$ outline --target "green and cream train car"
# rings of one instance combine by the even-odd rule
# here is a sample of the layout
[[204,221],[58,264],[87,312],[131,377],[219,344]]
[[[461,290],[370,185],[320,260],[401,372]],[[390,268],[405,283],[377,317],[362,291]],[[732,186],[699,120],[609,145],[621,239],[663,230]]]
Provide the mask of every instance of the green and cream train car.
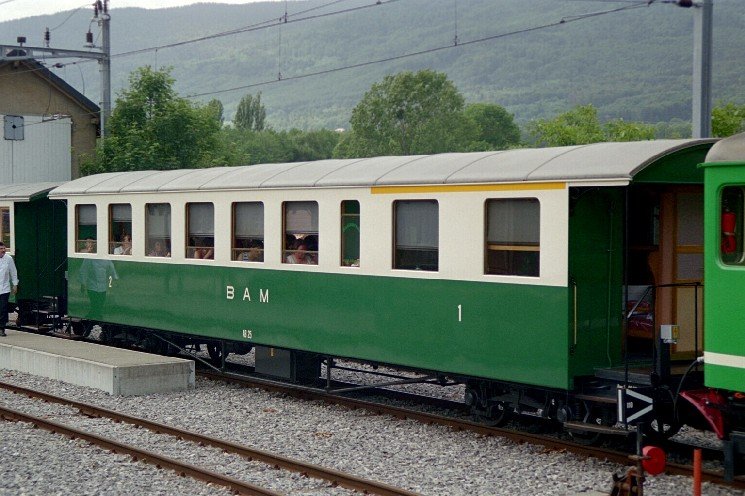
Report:
[[[217,359],[256,348],[257,370],[297,380],[317,379],[320,361],[338,358],[424,370],[466,384],[466,401],[480,414],[499,421],[510,411],[574,422],[615,424],[616,383],[675,387],[676,373],[623,368],[624,355],[649,365],[657,338],[653,323],[675,324],[681,336],[670,351],[671,362],[699,355],[702,330],[697,320],[703,259],[703,171],[697,167],[715,140],[665,140],[475,153],[354,159],[225,168],[107,173],[76,179],[53,190],[49,197],[67,201],[69,314],[85,323],[101,323],[109,340],[127,335],[149,349],[159,349],[160,337],[175,345],[207,345]],[[651,306],[643,288],[665,288]],[[668,411],[669,404],[654,408],[659,416]]]

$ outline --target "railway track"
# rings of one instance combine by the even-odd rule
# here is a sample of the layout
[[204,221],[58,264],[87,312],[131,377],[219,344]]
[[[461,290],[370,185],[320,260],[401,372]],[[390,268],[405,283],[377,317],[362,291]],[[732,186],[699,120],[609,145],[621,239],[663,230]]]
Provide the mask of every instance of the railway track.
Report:
[[[386,415],[401,419],[408,419],[427,424],[433,424],[445,426],[455,430],[472,432],[485,436],[495,436],[511,440],[516,443],[525,443],[542,446],[546,450],[566,451],[580,456],[606,460],[623,465],[631,465],[628,452],[577,444],[555,437],[493,427],[451,416],[433,414],[407,408],[388,405],[372,401],[353,398],[343,395],[325,391],[316,387],[307,387],[233,373],[222,374],[198,368],[198,374],[209,379],[237,383],[242,385],[280,393],[306,400],[319,400],[329,404],[339,405],[347,408],[364,410],[375,414]],[[438,408],[464,411],[462,404],[434,398],[418,396],[385,389],[377,389],[374,394],[418,404],[429,404]],[[745,477],[739,477],[731,482],[725,482],[722,471],[704,470],[701,480],[745,490]],[[684,463],[667,463],[667,473],[673,475],[692,476],[692,466]],[[302,469],[297,471],[301,473],[305,473]]]
[[[542,446],[546,450],[566,451],[580,456],[606,460],[623,465],[632,465],[628,453],[606,448],[582,445],[553,436],[537,434],[490,426],[459,418],[429,413],[402,407],[383,404],[371,401],[347,397],[311,387],[307,387],[259,378],[216,373],[211,371],[199,370],[201,376],[215,380],[220,380],[284,394],[304,400],[315,400],[352,409],[363,409],[372,413],[417,421],[426,424],[445,426],[455,430],[471,432],[485,436],[496,436],[509,439],[516,443],[525,443]],[[725,481],[723,471],[703,470],[702,481],[709,482],[745,490],[745,477],[741,476],[730,482]],[[666,472],[671,475],[693,476],[693,465],[667,462]],[[404,392],[402,396],[407,401],[412,401],[412,395]],[[385,396],[390,396],[391,390],[383,390]],[[435,400],[435,403],[445,404],[444,400]],[[432,398],[424,398],[422,402],[430,402]]]
[[[335,470],[285,457],[261,450],[211,437],[81,402],[6,383],[0,381],[0,388],[20,395],[50,403],[68,406],[78,410],[80,414],[88,417],[108,419],[117,423],[125,423],[152,431],[158,434],[173,436],[179,440],[189,441],[197,445],[210,447],[241,456],[247,460],[265,463],[273,468],[294,472],[325,481],[332,485],[368,494],[387,496],[413,496],[417,493]],[[135,460],[154,465],[159,468],[170,469],[182,476],[187,476],[210,483],[223,486],[238,494],[261,495],[277,495],[281,493],[240,480],[215,471],[188,463],[87,431],[0,405],[0,416],[6,420],[28,422],[38,427],[75,439],[82,439],[115,453],[127,454]]]

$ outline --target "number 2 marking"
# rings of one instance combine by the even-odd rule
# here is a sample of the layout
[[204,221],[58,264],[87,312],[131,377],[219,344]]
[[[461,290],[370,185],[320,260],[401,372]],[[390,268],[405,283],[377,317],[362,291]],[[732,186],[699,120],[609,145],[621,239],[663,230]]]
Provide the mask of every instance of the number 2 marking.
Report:
[[111,288],[112,288],[113,281],[113,277],[111,276],[109,276],[108,281],[109,282],[108,287]]
[[458,313],[458,322],[462,322],[462,305],[458,304],[460,305],[457,305]]

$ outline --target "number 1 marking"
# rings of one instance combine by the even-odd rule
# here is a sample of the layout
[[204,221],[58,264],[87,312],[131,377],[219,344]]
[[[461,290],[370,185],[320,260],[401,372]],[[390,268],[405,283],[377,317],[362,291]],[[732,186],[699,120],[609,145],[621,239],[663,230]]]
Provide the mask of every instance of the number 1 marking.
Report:
[[458,311],[458,322],[462,322],[462,305],[459,304],[457,307]]

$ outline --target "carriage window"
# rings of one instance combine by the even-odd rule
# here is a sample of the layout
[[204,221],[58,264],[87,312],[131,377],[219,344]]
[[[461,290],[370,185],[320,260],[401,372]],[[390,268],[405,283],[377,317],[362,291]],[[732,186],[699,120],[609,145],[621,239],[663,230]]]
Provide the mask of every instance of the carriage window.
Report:
[[76,205],[76,244],[75,251],[82,253],[97,253],[96,239],[97,235],[96,212],[96,205]]
[[744,198],[743,187],[727,187],[723,189],[721,200],[721,241],[720,245],[722,262],[729,265],[745,265],[745,254],[743,248],[743,221],[744,207],[743,209]]
[[214,205],[211,203],[187,203],[186,208],[187,224],[188,228],[187,233],[187,241],[186,252],[187,258],[214,259]]
[[109,253],[117,255],[131,255],[131,238],[132,226],[131,205],[127,204],[112,204],[109,208]]
[[0,210],[0,239],[5,245],[8,250],[11,250],[11,242],[10,215],[10,207],[2,207]]
[[485,274],[491,274],[539,277],[540,257],[540,205],[537,199],[501,199],[499,200],[488,200],[486,204],[486,225]]
[[170,257],[171,241],[171,208],[170,204],[162,203],[156,204],[146,204],[146,252],[148,256],[165,257]]
[[284,233],[283,248],[283,263],[296,264],[309,264],[316,265],[318,261],[318,202],[313,201],[309,202],[283,202]]
[[349,266],[358,267],[360,260],[360,206],[358,201],[351,200],[349,201],[342,201],[341,206],[341,262],[342,266]]
[[233,225],[232,260],[259,262],[264,262],[264,205],[260,202],[238,202],[233,204]]
[[394,201],[395,237],[394,242],[395,250],[393,268],[398,269],[438,271],[439,214],[437,201],[431,200],[417,200],[415,201]]

